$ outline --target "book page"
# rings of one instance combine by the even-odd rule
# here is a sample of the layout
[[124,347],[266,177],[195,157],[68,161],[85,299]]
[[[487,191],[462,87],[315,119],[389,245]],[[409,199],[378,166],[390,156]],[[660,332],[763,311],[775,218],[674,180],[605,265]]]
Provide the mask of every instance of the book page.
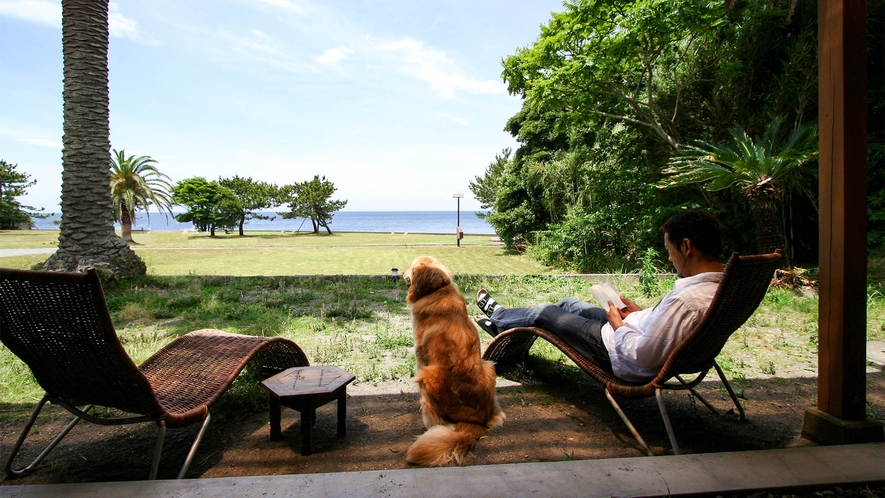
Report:
[[619,310],[627,306],[621,300],[618,292],[611,283],[604,283],[591,286],[589,290],[602,308],[607,310],[609,306],[608,302],[611,301]]

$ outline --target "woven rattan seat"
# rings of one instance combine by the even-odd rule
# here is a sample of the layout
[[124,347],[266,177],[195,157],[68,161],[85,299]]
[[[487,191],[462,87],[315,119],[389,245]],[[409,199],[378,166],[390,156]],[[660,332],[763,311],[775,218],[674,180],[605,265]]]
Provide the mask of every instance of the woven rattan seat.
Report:
[[[203,424],[177,477],[184,476],[210,419],[209,409],[225,392],[247,364],[265,378],[290,367],[309,365],[308,360],[301,348],[292,340],[231,334],[209,328],[180,336],[137,367],[121,345],[112,323],[98,275],[92,268],[84,273],[43,272],[0,268],[0,340],[29,366],[45,394],[36,407],[7,460],[4,471],[11,477],[30,471],[42,461],[80,419],[104,425],[118,425],[152,421],[158,426],[158,438],[149,478],[156,478],[166,428],[180,428],[199,422]],[[77,417],[25,468],[13,469],[13,461],[46,402],[62,406]],[[90,410],[94,406],[113,408],[126,413],[113,418],[95,416]]]
[[[549,331],[535,327],[520,327],[500,332],[486,349],[482,358],[500,363],[516,362],[524,359],[537,338],[543,338],[559,349],[581,369],[604,386],[606,396],[646,453],[651,456],[652,452],[613,397],[638,398],[656,396],[658,404],[674,453],[679,455],[679,449],[667,414],[662,395],[665,389],[688,389],[711,410],[719,412],[693,389],[702,381],[711,368],[715,369],[738,410],[740,419],[745,419],[744,410],[721,369],[715,360],[728,339],[753,313],[762,301],[776,269],[780,266],[782,255],[779,249],[773,254],[744,256],[734,253],[727,264],[720,284],[703,319],[670,354],[656,377],[645,383],[633,383],[622,380],[607,370],[592,362]],[[691,381],[685,381],[682,376],[694,375]]]

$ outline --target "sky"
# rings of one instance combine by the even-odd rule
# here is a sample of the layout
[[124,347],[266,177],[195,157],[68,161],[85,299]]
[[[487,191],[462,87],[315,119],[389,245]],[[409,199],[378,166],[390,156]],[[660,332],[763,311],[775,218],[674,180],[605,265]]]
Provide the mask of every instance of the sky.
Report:
[[[122,0],[110,3],[109,79],[111,147],[131,155],[150,156],[173,183],[200,175],[209,180],[239,176],[281,185],[298,183],[322,174],[338,188],[331,199],[347,201],[346,211],[387,211],[481,209],[468,186],[505,149],[519,145],[503,128],[522,105],[519,97],[509,95],[501,76],[501,59],[535,42],[553,12],[562,10],[562,0],[161,0],[142,1]],[[0,0],[0,158],[37,181],[18,201],[51,212],[60,212],[63,132],[61,2],[57,0]]]

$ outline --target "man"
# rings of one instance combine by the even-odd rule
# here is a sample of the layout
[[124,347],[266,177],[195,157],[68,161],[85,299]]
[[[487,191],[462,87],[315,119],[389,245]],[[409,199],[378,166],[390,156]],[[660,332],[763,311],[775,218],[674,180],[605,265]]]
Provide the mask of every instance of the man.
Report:
[[607,310],[573,298],[566,298],[555,304],[543,304],[530,308],[506,308],[497,303],[484,288],[477,293],[476,303],[488,318],[476,319],[481,328],[495,336],[501,330],[522,326],[535,326],[549,330],[595,363],[611,370],[616,376],[627,381],[644,382],[655,377],[669,354],[702,318],[717,289],[724,270],[721,260],[721,235],[718,220],[711,214],[702,210],[687,210],[674,215],[660,227],[666,249],[679,277],[672,290],[654,308],[642,310],[637,304],[621,296],[626,306],[620,309],[610,302]]

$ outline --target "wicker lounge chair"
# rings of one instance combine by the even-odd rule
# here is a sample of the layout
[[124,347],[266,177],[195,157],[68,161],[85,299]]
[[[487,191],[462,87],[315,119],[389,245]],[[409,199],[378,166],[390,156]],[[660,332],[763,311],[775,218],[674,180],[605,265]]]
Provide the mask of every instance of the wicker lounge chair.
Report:
[[[244,367],[257,368],[262,376],[269,376],[290,367],[308,365],[308,359],[297,344],[287,339],[239,335],[208,329],[191,332],[171,342],[138,367],[127,354],[115,333],[97,273],[91,269],[84,273],[69,273],[0,269],[0,340],[29,366],[45,394],[38,403],[11,452],[4,469],[7,476],[17,476],[33,470],[81,419],[104,425],[116,425],[149,422],[157,423],[158,437],[148,478],[156,479],[166,428],[178,428],[202,421],[202,426],[177,477],[184,477],[210,419],[209,408],[221,397]],[[75,414],[74,420],[26,467],[13,469],[13,461],[47,400]],[[89,413],[93,406],[109,407],[123,412],[110,418]]]
[[[674,454],[679,454],[679,448],[662,397],[664,389],[689,390],[714,413],[719,412],[695,391],[694,387],[700,383],[711,368],[715,369],[739,412],[740,419],[745,420],[744,410],[715,359],[730,336],[752,315],[765,295],[775,270],[780,266],[782,255],[779,250],[772,254],[747,256],[732,255],[726,267],[724,276],[703,320],[669,356],[657,376],[646,383],[632,383],[621,380],[605,369],[591,362],[552,333],[544,329],[533,327],[522,327],[503,331],[486,348],[482,358],[500,363],[522,360],[538,337],[545,339],[558,348],[584,371],[605,387],[605,395],[645,452],[652,457],[652,452],[616,401],[614,396],[633,398],[656,397]],[[684,380],[682,375],[695,375],[692,380]]]

